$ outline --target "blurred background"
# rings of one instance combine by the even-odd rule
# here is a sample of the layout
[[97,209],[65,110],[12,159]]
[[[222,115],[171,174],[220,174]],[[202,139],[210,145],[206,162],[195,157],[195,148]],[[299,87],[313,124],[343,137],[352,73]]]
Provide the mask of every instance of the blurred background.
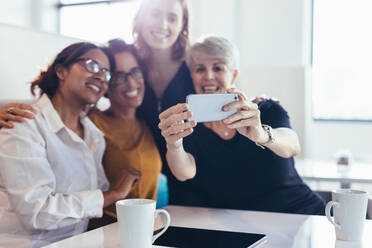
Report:
[[[200,36],[211,35],[220,35],[228,38],[236,44],[240,51],[240,68],[239,85],[250,97],[264,94],[278,98],[289,113],[293,127],[299,135],[302,147],[301,159],[336,161],[345,155],[351,161],[361,162],[372,165],[372,82],[371,78],[372,38],[370,26],[372,22],[372,1],[366,0],[189,0],[191,23],[191,40],[195,42]],[[139,1],[133,0],[90,1],[86,0],[1,0],[0,5],[0,100],[31,98],[27,84],[35,77],[41,67],[45,67],[61,48],[76,40],[86,40],[102,42],[119,37],[131,43],[132,20],[139,6]]]

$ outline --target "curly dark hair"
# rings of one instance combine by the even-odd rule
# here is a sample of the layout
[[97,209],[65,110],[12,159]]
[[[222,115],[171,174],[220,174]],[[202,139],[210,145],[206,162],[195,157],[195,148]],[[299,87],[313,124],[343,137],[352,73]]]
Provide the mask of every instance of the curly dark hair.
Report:
[[111,53],[107,48],[101,47],[89,42],[78,42],[72,44],[65,48],[57,55],[52,64],[48,66],[46,70],[42,70],[38,76],[31,84],[31,91],[32,95],[36,95],[35,91],[37,87],[41,90],[40,95],[44,93],[47,94],[50,99],[54,96],[59,88],[60,82],[58,77],[56,71],[57,66],[63,66],[65,69],[75,62],[77,58],[78,58],[89,51],[93,49],[99,49],[103,51],[109,59],[110,67],[111,71],[115,70],[115,62],[113,57]]
[[139,57],[136,49],[133,44],[129,44],[124,41],[124,40],[117,38],[118,39],[113,39],[109,41],[108,40],[107,47],[108,49],[111,53],[113,55],[123,52],[128,52],[132,54],[138,61],[139,59]]

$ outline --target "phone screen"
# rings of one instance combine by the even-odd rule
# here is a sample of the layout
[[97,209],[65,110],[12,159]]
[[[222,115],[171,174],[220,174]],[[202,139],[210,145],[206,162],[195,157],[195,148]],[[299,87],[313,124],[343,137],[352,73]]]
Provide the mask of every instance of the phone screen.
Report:
[[189,106],[189,110],[193,113],[193,116],[189,119],[190,121],[194,120],[197,122],[203,122],[220,121],[237,112],[236,110],[226,112],[222,110],[223,106],[235,101],[238,101],[238,96],[235,92],[231,94],[193,94],[187,96],[187,102]]

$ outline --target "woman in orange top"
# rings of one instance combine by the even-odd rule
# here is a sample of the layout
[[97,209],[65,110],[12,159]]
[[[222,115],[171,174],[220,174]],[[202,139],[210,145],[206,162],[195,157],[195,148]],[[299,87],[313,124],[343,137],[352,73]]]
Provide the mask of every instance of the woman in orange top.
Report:
[[[111,105],[109,109],[103,112],[94,109],[88,116],[100,130],[104,133],[106,142],[106,148],[103,160],[103,164],[107,177],[111,184],[115,184],[122,169],[127,170],[128,174],[141,174],[141,178],[135,186],[133,186],[126,198],[146,198],[156,200],[158,179],[161,169],[161,159],[151,133],[144,120],[137,117],[136,112],[137,108],[142,104],[145,89],[144,80],[137,58],[136,51],[133,46],[126,44],[123,40],[116,39],[109,42],[108,48],[114,56],[116,65],[116,69],[112,79],[111,85],[106,96],[109,98]],[[108,210],[112,213],[115,213],[115,207],[113,204]]]

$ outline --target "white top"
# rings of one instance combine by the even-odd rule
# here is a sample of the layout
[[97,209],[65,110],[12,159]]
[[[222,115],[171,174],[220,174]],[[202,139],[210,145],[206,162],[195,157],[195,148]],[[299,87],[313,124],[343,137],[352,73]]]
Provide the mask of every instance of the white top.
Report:
[[[359,243],[356,242],[336,240],[334,226],[327,220],[325,216],[316,216],[297,214],[290,214],[256,211],[218,209],[175,206],[167,206],[165,209],[171,214],[171,225],[176,226],[229,231],[267,234],[267,243],[258,247],[263,248],[368,248],[372,247],[372,220],[366,220],[363,241]],[[118,222],[58,242],[50,245],[44,248],[63,248],[68,247],[91,248],[119,248],[119,240]],[[186,239],[193,237],[183,237]],[[155,247],[164,247],[162,246],[152,246]]]
[[108,190],[109,185],[101,163],[105,147],[105,143],[103,135],[90,120],[82,115],[80,120],[84,128],[84,140],[64,125],[48,97],[44,94],[33,106],[38,112],[34,119],[25,119],[25,123],[14,123],[16,128],[10,129],[3,128],[0,133],[0,247],[38,247],[85,231],[90,217],[101,217],[104,199],[102,191]]

